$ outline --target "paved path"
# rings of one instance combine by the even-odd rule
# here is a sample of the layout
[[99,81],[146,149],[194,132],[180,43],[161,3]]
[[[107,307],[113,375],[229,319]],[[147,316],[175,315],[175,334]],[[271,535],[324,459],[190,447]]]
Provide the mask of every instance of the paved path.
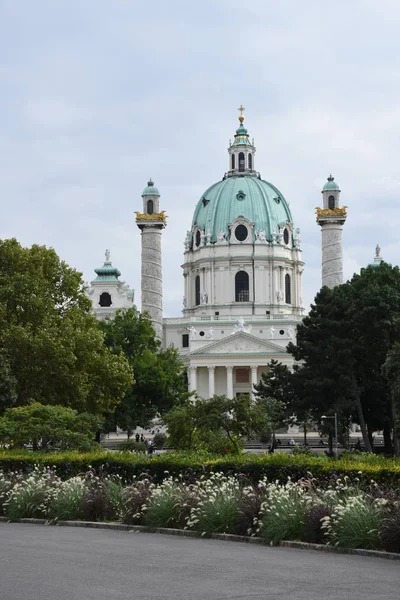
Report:
[[283,548],[272,548],[238,543],[140,533],[0,523],[0,600],[264,600],[400,600],[400,569],[397,561],[345,555],[337,555]]

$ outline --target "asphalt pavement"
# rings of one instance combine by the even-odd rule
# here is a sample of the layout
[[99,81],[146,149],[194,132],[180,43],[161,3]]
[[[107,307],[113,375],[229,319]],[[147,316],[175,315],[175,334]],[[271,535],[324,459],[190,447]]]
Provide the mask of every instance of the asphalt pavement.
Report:
[[155,534],[36,525],[0,523],[0,600],[269,600],[400,600],[400,562],[383,559],[285,548],[276,548],[238,543]]

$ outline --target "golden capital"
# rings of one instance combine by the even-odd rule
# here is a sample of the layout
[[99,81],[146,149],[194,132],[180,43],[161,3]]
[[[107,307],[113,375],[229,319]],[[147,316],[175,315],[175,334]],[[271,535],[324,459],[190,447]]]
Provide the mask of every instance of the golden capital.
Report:
[[157,213],[147,214],[149,213],[140,213],[139,211],[135,211],[136,217],[136,222],[145,221],[161,221],[165,223],[166,223],[167,216],[164,211]]
[[344,206],[340,208],[338,207],[334,209],[323,209],[319,207],[316,207],[317,222],[319,217],[346,217],[347,215],[347,206]]

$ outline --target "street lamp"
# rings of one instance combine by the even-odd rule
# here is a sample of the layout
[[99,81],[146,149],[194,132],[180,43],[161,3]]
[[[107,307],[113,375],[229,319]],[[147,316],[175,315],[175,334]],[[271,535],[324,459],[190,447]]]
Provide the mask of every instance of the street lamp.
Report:
[[329,416],[323,415],[321,416],[321,420],[328,419],[334,419],[335,425],[335,450],[336,458],[338,458],[338,433],[337,418],[337,414],[335,411],[334,416]]

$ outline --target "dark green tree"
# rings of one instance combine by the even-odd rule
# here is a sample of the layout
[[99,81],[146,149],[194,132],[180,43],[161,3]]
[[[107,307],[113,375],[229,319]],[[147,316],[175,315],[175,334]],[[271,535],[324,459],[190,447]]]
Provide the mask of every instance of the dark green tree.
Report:
[[122,353],[112,353],[104,344],[104,337],[94,316],[90,313],[91,304],[85,294],[84,284],[80,273],[71,268],[59,258],[54,250],[34,244],[31,248],[23,248],[15,239],[0,241],[0,347],[16,385],[16,405],[21,406],[34,400],[44,404],[54,404],[68,406],[83,412],[103,412],[110,409],[121,400],[132,381],[132,373],[129,365]]
[[0,353],[0,416],[4,413],[5,409],[10,408],[14,406],[17,398],[17,382],[13,376],[11,372],[10,366],[6,358],[3,353]]
[[113,319],[108,319],[102,322],[101,326],[105,336],[105,342],[112,352],[123,353],[127,359],[134,374],[135,380],[114,412],[107,417],[108,428],[117,425],[130,433],[137,426],[147,427],[153,418],[157,415],[162,415],[174,406],[183,402],[189,396],[184,374],[185,368],[179,357],[177,349],[173,347],[161,350],[161,343],[156,336],[149,317],[145,314],[141,314],[134,308],[118,311]]
[[337,413],[340,422],[347,423],[352,419],[360,424],[366,450],[372,451],[372,432],[383,428],[385,435],[386,449],[390,450],[390,434],[394,426],[394,414],[391,396],[382,368],[388,352],[398,337],[397,321],[400,310],[400,271],[384,263],[378,267],[368,267],[350,281],[333,289],[323,288],[317,295],[308,315],[299,326],[297,332],[297,345],[289,344],[288,350],[301,365],[299,371],[304,384],[303,391],[305,401],[316,417]]
[[383,373],[388,382],[390,397],[391,395],[391,403],[390,407],[393,421],[395,424],[393,431],[393,440],[394,452],[397,457],[400,453],[399,437],[400,421],[399,417],[400,415],[400,343],[396,342],[391,348],[388,353],[383,368]]

